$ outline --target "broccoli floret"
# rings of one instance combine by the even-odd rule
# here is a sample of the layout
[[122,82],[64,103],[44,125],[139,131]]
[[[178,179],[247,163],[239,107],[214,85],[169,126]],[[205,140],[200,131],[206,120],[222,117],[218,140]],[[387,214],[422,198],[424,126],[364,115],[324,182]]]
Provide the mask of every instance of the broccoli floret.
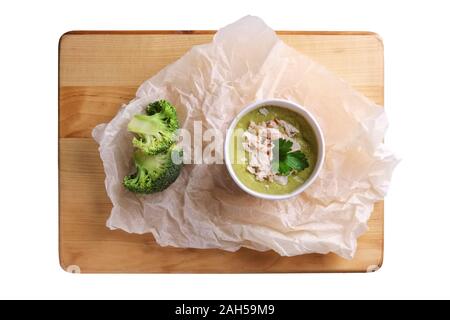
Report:
[[168,150],[172,144],[177,140],[176,131],[179,127],[179,125],[176,110],[170,103],[164,100],[160,100],[152,103],[146,108],[146,115],[140,114],[135,115],[129,123],[127,129],[135,134],[132,142],[134,146],[150,156]]
[[148,194],[162,191],[175,181],[179,175],[182,165],[182,150],[175,145],[177,138],[176,131],[179,127],[176,111],[174,107],[168,102],[164,100],[160,100],[150,104],[146,109],[146,114],[141,114],[135,115],[128,125],[128,130],[134,133],[133,145],[135,146],[134,159],[136,170],[134,174],[125,177],[123,181],[124,186],[132,192]]
[[181,161],[182,155],[182,150],[175,145],[174,145],[165,152],[154,155],[147,155],[141,150],[137,149],[134,155],[134,159],[136,167],[136,172],[133,174],[125,177],[123,183],[126,188],[131,191],[137,193],[142,193],[146,194],[159,192],[165,189],[176,180],[180,173],[182,165]]

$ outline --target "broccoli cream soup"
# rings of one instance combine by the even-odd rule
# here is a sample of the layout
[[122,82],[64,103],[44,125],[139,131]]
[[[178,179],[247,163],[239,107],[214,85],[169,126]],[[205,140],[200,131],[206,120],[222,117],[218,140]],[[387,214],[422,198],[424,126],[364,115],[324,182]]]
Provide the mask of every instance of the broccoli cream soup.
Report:
[[233,169],[237,177],[244,185],[253,190],[262,193],[278,195],[291,193],[303,184],[313,172],[316,163],[317,151],[317,143],[312,128],[302,116],[291,110],[273,106],[266,106],[251,111],[240,119],[234,130],[229,149]]

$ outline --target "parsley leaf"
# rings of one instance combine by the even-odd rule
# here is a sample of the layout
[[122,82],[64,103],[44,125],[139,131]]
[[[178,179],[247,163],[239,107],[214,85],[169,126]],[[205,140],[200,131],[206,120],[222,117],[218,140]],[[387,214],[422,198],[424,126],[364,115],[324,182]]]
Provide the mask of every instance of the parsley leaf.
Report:
[[293,152],[289,152],[286,157],[286,163],[293,169],[300,171],[305,169],[310,166],[309,165],[308,161],[305,155],[305,154],[300,151],[297,151]]
[[272,165],[273,171],[282,175],[289,175],[292,170],[296,170],[300,171],[305,169],[309,167],[308,161],[304,153],[300,151],[291,152],[293,142],[289,140],[283,139],[279,139],[274,142],[274,159]]
[[291,150],[293,143],[292,141],[284,139],[276,139],[274,143],[274,150],[279,152],[280,159],[282,158],[284,159],[288,152]]
[[291,171],[292,170],[286,162],[282,161],[277,161],[279,162],[274,162],[272,163],[272,167],[273,171],[282,175],[289,175],[289,174]]

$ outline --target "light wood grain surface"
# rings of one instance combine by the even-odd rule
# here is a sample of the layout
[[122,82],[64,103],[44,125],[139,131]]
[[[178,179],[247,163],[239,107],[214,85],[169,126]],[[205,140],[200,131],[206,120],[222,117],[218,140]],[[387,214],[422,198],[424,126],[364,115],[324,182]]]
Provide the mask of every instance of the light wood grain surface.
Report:
[[[65,34],[60,40],[59,65],[59,203],[60,234],[59,245],[61,266],[66,270],[85,273],[140,273],[161,272],[174,273],[211,272],[228,273],[251,272],[363,272],[375,270],[383,263],[383,202],[376,204],[369,225],[369,231],[358,240],[358,250],[354,259],[349,261],[332,254],[324,255],[308,255],[293,257],[281,257],[273,252],[258,252],[246,249],[242,249],[235,253],[213,250],[181,249],[158,246],[151,235],[132,235],[119,230],[112,231],[106,228],[105,223],[112,207],[104,188],[104,173],[96,144],[91,137],[91,131],[97,124],[109,121],[116,113],[119,107],[133,98],[138,85],[184,54],[194,45],[209,42],[212,37],[212,32],[166,32],[162,31],[114,32],[76,32]],[[279,32],[280,37],[290,45],[326,66],[379,105],[383,105],[384,88],[383,79],[383,43],[376,34],[360,32]]]

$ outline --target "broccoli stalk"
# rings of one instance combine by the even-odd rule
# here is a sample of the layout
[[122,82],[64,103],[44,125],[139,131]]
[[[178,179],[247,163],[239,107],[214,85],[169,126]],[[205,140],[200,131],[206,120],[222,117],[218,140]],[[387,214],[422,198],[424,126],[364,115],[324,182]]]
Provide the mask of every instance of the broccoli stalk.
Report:
[[146,115],[138,114],[134,116],[128,125],[128,130],[136,135],[135,136],[132,142],[135,147],[141,150],[148,155],[153,155],[168,150],[172,144],[177,140],[176,131],[179,127],[176,110],[170,103],[164,100],[159,100],[149,105],[146,109]]
[[149,155],[138,149],[134,152],[134,159],[136,167],[136,172],[133,174],[125,177],[123,183],[126,188],[131,191],[137,193],[142,193],[146,194],[159,192],[165,189],[176,180],[180,173],[182,165],[181,162],[182,154],[182,150],[174,144],[169,149],[162,153],[154,155]]

